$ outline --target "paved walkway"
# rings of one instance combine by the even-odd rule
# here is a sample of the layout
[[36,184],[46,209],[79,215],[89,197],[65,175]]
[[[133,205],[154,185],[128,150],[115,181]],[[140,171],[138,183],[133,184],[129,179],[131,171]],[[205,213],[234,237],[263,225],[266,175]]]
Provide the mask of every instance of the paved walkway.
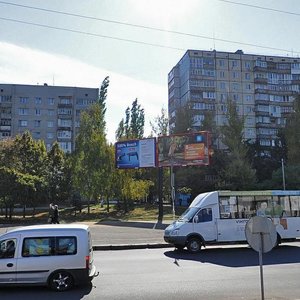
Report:
[[[164,237],[164,229],[172,222],[170,221],[159,223],[148,221],[143,222],[141,221],[107,221],[98,223],[90,222],[80,222],[90,226],[92,235],[93,245],[95,250],[106,250],[129,249],[154,248],[165,247],[170,247],[170,245],[164,242],[163,235]],[[0,234],[1,234],[17,226],[0,225]]]

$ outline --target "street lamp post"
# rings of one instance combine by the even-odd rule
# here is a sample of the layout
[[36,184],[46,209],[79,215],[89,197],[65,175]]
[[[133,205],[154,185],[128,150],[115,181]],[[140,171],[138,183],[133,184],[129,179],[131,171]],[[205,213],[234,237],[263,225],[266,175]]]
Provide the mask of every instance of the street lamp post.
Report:
[[283,157],[281,160],[282,172],[283,189],[285,190],[286,189],[285,176],[284,161]]

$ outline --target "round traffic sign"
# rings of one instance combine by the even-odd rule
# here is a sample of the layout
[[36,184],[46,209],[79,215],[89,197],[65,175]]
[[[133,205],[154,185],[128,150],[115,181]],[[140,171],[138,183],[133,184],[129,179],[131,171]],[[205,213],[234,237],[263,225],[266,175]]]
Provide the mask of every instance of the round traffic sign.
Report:
[[255,216],[248,220],[245,228],[245,232],[246,238],[250,246],[257,252],[261,251],[264,253],[268,252],[273,249],[277,242],[277,234],[276,229],[271,219],[266,217],[259,216]]

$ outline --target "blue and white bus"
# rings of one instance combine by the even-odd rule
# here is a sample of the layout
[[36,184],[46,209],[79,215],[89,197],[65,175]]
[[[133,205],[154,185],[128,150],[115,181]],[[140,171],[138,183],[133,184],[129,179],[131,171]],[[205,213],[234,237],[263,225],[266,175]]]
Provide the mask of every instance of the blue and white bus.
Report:
[[180,249],[186,247],[191,252],[196,252],[200,251],[202,245],[232,242],[246,242],[245,230],[245,226],[247,222],[251,217],[256,215],[265,216],[271,218],[277,230],[277,245],[285,240],[291,240],[300,237],[300,191],[274,190],[267,190],[265,191],[216,191],[199,194],[192,202],[189,207],[178,220],[174,222],[165,229],[164,238],[166,242],[173,244]]

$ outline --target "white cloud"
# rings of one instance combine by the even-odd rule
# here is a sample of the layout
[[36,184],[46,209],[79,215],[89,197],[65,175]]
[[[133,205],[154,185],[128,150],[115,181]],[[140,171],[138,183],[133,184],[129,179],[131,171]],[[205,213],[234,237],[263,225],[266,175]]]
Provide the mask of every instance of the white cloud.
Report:
[[146,135],[150,133],[149,122],[159,114],[162,107],[167,107],[167,86],[162,86],[124,76],[119,74],[92,66],[66,56],[56,55],[7,43],[0,42],[0,83],[28,84],[41,84],[45,83],[52,84],[59,86],[67,86],[90,87],[95,88],[99,87],[106,75],[110,77],[110,84],[108,90],[106,122],[107,120],[107,134],[109,141],[114,142],[114,135],[120,121],[125,115],[125,110],[138,97],[138,102],[145,110],[146,121],[145,122]]

